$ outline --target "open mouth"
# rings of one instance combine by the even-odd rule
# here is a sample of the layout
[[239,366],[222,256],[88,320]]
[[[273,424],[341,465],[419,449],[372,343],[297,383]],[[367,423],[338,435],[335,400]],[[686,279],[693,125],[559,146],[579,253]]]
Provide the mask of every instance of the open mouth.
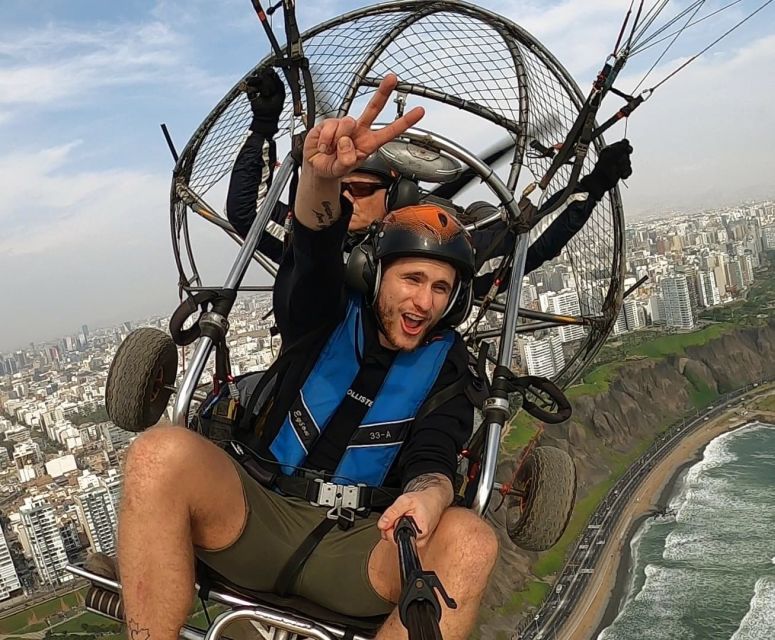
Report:
[[407,334],[413,336],[419,335],[422,331],[426,322],[425,317],[410,313],[401,314],[401,320],[402,330]]

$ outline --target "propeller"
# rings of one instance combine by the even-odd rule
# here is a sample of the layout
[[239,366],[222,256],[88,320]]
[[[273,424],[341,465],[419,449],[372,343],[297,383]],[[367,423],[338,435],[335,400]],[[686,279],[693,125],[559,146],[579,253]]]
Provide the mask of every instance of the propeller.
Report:
[[[468,168],[456,179],[446,183],[441,184],[432,190],[430,195],[440,198],[452,199],[473,180],[478,176],[472,169]],[[515,146],[514,142],[511,138],[507,138],[489,151],[487,155],[481,160],[489,166],[492,165],[505,156],[509,151],[513,150]]]

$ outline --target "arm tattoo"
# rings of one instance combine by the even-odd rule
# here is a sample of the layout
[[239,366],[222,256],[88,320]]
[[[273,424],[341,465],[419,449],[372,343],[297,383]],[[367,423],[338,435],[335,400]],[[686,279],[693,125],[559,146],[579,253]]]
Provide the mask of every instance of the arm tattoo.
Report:
[[139,624],[135,620],[131,619],[128,622],[128,636],[129,640],[150,640],[150,632],[148,628],[141,628]]
[[432,473],[428,474],[423,474],[415,478],[408,483],[405,488],[404,493],[422,491],[432,487],[443,486],[444,482],[447,478],[441,474]]
[[329,201],[323,201],[321,204],[323,208],[323,212],[312,208],[312,211],[316,218],[319,228],[324,228],[332,225],[334,221],[334,213],[332,203]]

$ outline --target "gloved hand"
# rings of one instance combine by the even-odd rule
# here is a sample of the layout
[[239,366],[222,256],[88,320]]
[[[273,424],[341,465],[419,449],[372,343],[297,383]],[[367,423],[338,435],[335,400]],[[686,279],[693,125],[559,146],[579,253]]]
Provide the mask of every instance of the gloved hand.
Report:
[[626,179],[632,175],[632,169],[630,157],[633,149],[628,140],[624,139],[604,148],[600,153],[597,161],[592,171],[578,182],[580,186],[599,201],[606,192],[614,187],[620,179]]
[[250,127],[251,131],[270,137],[274,135],[279,129],[279,118],[282,112],[285,98],[285,86],[273,68],[267,67],[261,73],[246,80],[246,93],[251,105],[253,117]]

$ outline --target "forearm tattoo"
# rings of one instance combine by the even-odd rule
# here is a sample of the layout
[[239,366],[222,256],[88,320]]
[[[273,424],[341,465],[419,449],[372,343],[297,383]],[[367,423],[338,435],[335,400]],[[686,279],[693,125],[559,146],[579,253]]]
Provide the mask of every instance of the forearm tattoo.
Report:
[[129,640],[150,640],[151,638],[149,629],[140,627],[139,623],[134,620],[130,619],[128,625],[128,636]]
[[405,493],[421,491],[434,487],[443,487],[447,479],[445,475],[430,473],[432,474],[424,474],[417,477],[410,481],[406,486],[404,492]]
[[331,226],[335,220],[335,216],[332,204],[330,201],[322,201],[321,203],[323,210],[321,211],[313,208],[312,211],[316,217],[319,228],[325,228]]

